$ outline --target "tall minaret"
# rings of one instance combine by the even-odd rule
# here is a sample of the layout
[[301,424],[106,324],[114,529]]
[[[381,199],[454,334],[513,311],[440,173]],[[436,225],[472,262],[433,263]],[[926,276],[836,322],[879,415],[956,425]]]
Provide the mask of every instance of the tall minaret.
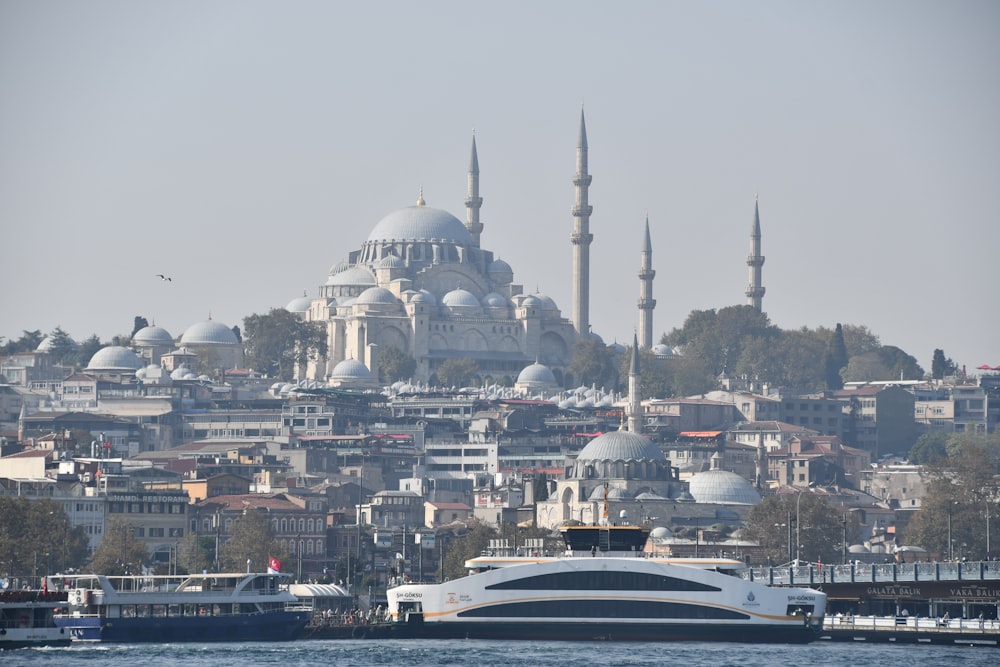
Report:
[[470,166],[468,174],[468,189],[465,203],[467,210],[467,219],[466,226],[472,238],[475,247],[480,247],[480,235],[484,227],[479,218],[480,210],[483,200],[479,193],[479,167],[474,130],[473,132]]
[[645,224],[645,233],[643,249],[641,255],[641,265],[638,275],[640,282],[640,297],[638,302],[639,314],[639,331],[642,337],[641,345],[646,348],[651,348],[653,339],[653,312],[656,302],[653,296],[653,279],[656,271],[652,269],[652,251],[648,217],[647,213]]
[[640,370],[638,340],[637,335],[634,334],[634,338],[631,355],[628,384],[629,387],[628,418],[628,431],[632,433],[642,434],[643,412],[640,396]]
[[580,128],[576,156],[576,172],[573,181],[576,191],[576,202],[572,209],[574,220],[574,229],[571,239],[573,246],[573,324],[579,336],[589,334],[589,247],[594,237],[589,232],[589,219],[593,208],[588,202],[588,189],[593,178],[588,173],[588,149],[584,113],[581,108]]
[[765,259],[761,252],[761,235],[759,215],[759,208],[755,194],[755,208],[754,219],[751,234],[751,246],[750,255],[746,261],[749,268],[749,285],[746,292],[747,304],[753,306],[758,312],[762,311],[762,298],[765,292],[765,288],[762,284],[762,269]]

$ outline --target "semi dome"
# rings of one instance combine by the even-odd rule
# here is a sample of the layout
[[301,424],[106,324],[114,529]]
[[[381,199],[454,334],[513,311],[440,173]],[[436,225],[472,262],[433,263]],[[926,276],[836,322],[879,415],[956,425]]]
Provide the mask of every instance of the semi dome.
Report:
[[391,269],[406,268],[406,263],[400,258],[394,254],[390,253],[381,259],[376,265],[377,268],[382,269]]
[[418,302],[433,305],[437,305],[437,299],[433,293],[425,289],[422,289],[414,294],[411,300],[414,304]]
[[577,456],[577,460],[643,460],[666,461],[665,455],[652,441],[642,435],[622,430],[609,432],[597,437],[585,446]]
[[367,242],[399,241],[435,240],[462,245],[472,245],[472,238],[463,223],[446,211],[421,205],[417,205],[397,210],[391,213],[378,222],[369,235]]
[[482,306],[489,308],[506,308],[508,305],[507,299],[502,295],[496,292],[491,292],[484,297],[482,301]]
[[130,349],[120,346],[108,346],[99,350],[91,358],[86,370],[98,370],[119,371],[123,370],[134,371],[144,367],[144,362]]
[[361,380],[370,381],[372,378],[370,371],[362,362],[354,359],[345,359],[337,364],[331,372],[331,379],[342,380]]
[[351,265],[346,259],[342,259],[331,267],[328,275],[334,275],[341,272],[345,271],[351,267]]
[[135,333],[132,338],[133,344],[164,344],[173,345],[173,336],[164,328],[153,325],[144,327]]
[[397,305],[400,303],[397,297],[388,289],[381,287],[370,287],[361,293],[355,300],[355,305]]
[[233,331],[223,323],[213,320],[208,320],[190,326],[181,336],[180,344],[185,346],[194,345],[215,344],[240,345]]
[[376,281],[374,276],[367,268],[359,266],[354,266],[335,274],[330,275],[325,284],[329,286],[350,286],[375,285]]
[[755,505],[760,502],[760,497],[749,481],[737,474],[729,471],[718,469],[714,469],[692,475],[689,484],[689,491],[696,501],[700,503],[710,503]]

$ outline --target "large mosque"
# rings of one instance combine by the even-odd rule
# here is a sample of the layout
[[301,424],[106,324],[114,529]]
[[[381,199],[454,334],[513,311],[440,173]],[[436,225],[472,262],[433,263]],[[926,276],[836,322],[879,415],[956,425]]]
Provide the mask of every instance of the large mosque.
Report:
[[[484,228],[480,215],[479,163],[474,135],[468,172],[465,223],[446,211],[426,205],[422,192],[415,205],[389,213],[373,227],[363,245],[331,269],[316,298],[296,298],[286,307],[308,320],[325,324],[329,354],[305,368],[304,379],[328,382],[338,374],[338,364],[360,361],[377,379],[379,351],[392,346],[416,360],[415,381],[436,384],[435,371],[448,359],[472,359],[477,365],[479,378],[512,384],[521,370],[536,362],[550,368],[557,383],[567,387],[574,379],[565,376],[575,342],[591,334],[589,318],[590,230],[588,148],[585,118],[581,111],[574,178],[575,202],[572,208],[572,319],[565,318],[556,303],[542,293],[527,294],[515,280],[511,266],[481,245]],[[647,219],[641,255],[638,329],[640,346],[653,346],[652,249]],[[756,213],[751,236],[749,303],[759,310],[762,293],[759,219]]]

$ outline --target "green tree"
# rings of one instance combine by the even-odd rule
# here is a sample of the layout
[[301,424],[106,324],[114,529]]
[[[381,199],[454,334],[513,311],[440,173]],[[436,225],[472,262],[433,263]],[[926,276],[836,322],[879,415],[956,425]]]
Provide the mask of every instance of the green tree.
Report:
[[845,344],[849,358],[876,350],[881,347],[880,339],[865,326],[845,324],[842,328]]
[[326,355],[327,351],[326,335],[322,324],[318,322],[305,322],[283,308],[274,308],[266,315],[255,314],[244,318],[243,335],[246,353],[246,365],[270,376],[285,381],[292,381],[297,367]]
[[952,359],[946,358],[943,349],[935,349],[933,353],[931,374],[933,379],[942,379],[948,376],[955,374],[957,370],[957,366]]
[[991,517],[997,514],[997,502],[1000,497],[1000,435],[994,434],[987,436],[963,433],[950,436],[946,448],[950,455],[928,464],[925,468],[929,481],[921,507],[904,529],[905,544],[922,547],[941,558],[982,558],[986,555],[985,530],[987,503],[992,508]]
[[[639,395],[643,399],[652,397],[657,398],[666,398],[674,395],[674,381],[675,358],[658,359],[650,348],[640,347],[639,351],[640,383]],[[632,349],[630,345],[621,356],[618,372],[618,377],[627,379],[630,373]]]
[[[586,337],[574,343],[572,359],[566,369],[567,373],[572,375],[574,385],[597,386],[604,387],[613,386],[616,382],[616,371],[612,351],[595,337]],[[624,356],[629,356],[630,352]]]
[[123,517],[115,516],[106,522],[101,540],[92,557],[89,569],[96,574],[114,575],[137,574],[142,572],[141,568],[150,564],[150,556],[143,542],[135,536],[135,529]]
[[260,510],[252,509],[247,511],[233,524],[228,540],[220,546],[220,559],[222,572],[240,572],[245,571],[247,559],[251,561],[251,569],[256,572],[266,571],[270,558],[274,557],[283,562],[286,570],[288,569],[288,554],[276,538],[276,533],[268,513]]
[[799,559],[809,562],[839,563],[842,559],[843,541],[842,512],[820,496],[807,491],[801,491],[784,497],[769,496],[751,510],[747,518],[744,531],[745,537],[756,541],[764,548],[767,558],[773,563],[786,563],[790,552],[794,560],[797,549]]
[[910,450],[908,456],[908,461],[912,464],[921,465],[933,463],[947,457],[946,444],[950,435],[947,431],[933,430],[922,435],[918,438]]
[[445,359],[435,371],[440,383],[444,387],[460,387],[467,386],[474,377],[478,371],[478,366],[474,360],[467,358],[459,358],[455,359]]
[[92,334],[91,336],[81,342],[77,351],[78,366],[85,366],[96,353],[105,346],[105,345],[96,334]]
[[924,373],[915,358],[894,346],[882,346],[882,347],[853,356],[842,373],[845,381],[865,381],[910,380],[921,379]]
[[22,497],[0,496],[0,572],[5,572],[7,576],[40,576],[64,571],[69,568],[79,568],[88,556],[87,539],[82,527],[74,527],[60,504],[50,499],[32,500]]
[[34,351],[45,337],[40,330],[29,331],[23,329],[22,336],[17,340],[9,340],[2,346],[0,346],[0,355],[10,355],[25,352]]
[[826,385],[826,389],[838,390],[843,388],[843,379],[841,375],[841,370],[846,367],[849,361],[842,324],[837,322],[835,330],[831,336],[824,357],[824,366]]
[[494,526],[476,520],[470,525],[469,529],[460,535],[447,538],[447,550],[444,557],[444,573],[445,579],[455,579],[466,575],[465,562],[469,559],[479,555],[488,548],[490,539],[498,539],[498,532]]
[[177,547],[177,561],[179,570],[188,573],[199,573],[211,569],[214,555],[214,536],[201,535],[189,530]]
[[69,335],[69,334],[58,326],[48,334],[49,342],[49,354],[55,364],[72,366],[78,364],[78,346]]
[[416,369],[416,362],[412,356],[396,347],[391,345],[379,347],[379,383],[388,384],[401,380],[405,381],[412,377]]

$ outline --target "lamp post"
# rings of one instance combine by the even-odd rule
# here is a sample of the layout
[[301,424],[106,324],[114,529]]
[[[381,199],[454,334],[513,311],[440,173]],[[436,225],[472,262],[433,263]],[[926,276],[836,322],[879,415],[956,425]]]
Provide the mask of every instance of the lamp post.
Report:
[[991,501],[987,500],[986,505],[986,552],[985,557],[988,561],[991,557],[990,532],[990,502]]
[[790,529],[790,514],[789,512],[788,520],[784,523],[775,523],[774,526],[776,528],[787,528],[789,532],[788,538],[786,542],[786,552],[789,558],[788,559],[790,563],[791,550]]
[[800,503],[802,495],[802,491],[799,490],[796,501],[796,519],[795,542],[796,543],[795,550],[795,565],[798,566],[800,557],[800,529],[801,525],[800,518]]
[[842,554],[842,564],[845,565],[847,564],[847,552],[848,548],[847,541],[847,522],[848,524],[847,516],[848,518],[847,512],[844,512],[841,522],[843,531]]
[[948,540],[948,557],[949,561],[954,561],[953,552],[952,525],[952,507],[953,506],[949,505],[948,514],[947,532]]

